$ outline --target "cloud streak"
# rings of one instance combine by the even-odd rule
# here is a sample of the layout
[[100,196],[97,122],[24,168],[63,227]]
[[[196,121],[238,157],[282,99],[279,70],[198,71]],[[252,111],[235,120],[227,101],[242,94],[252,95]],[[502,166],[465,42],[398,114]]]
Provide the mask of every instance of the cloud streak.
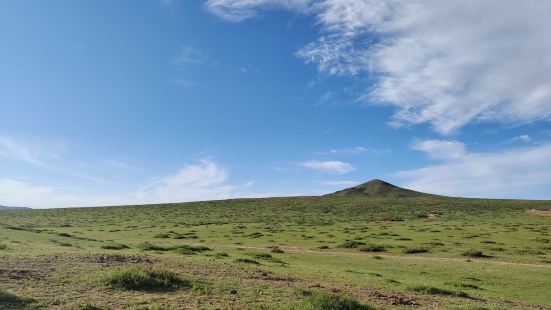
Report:
[[34,185],[19,180],[7,179],[0,179],[0,205],[25,206],[36,208],[83,207],[114,205],[123,205],[169,203],[232,198],[240,196],[236,191],[252,186],[251,182],[239,186],[228,184],[229,172],[224,168],[209,159],[202,159],[198,163],[186,165],[173,174],[165,176],[147,184],[132,192],[113,195],[96,195],[47,186]]
[[311,170],[315,170],[323,172],[335,173],[340,174],[344,174],[352,172],[357,169],[351,164],[340,161],[324,161],[310,160],[312,161],[307,161],[300,164],[303,167]]

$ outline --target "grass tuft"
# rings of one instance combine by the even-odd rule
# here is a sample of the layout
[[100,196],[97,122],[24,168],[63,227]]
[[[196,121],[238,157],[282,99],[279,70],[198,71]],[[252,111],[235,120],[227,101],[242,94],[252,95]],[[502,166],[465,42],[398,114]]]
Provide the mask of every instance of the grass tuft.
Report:
[[312,294],[312,295],[306,298],[306,300],[296,309],[307,310],[367,310],[374,309],[373,307],[359,303],[359,302],[352,298],[333,293],[323,292]]
[[348,241],[336,247],[343,248],[357,248],[361,246],[366,245],[366,243],[358,241]]
[[380,245],[369,245],[367,246],[363,246],[359,248],[360,251],[365,252],[381,252],[386,251],[385,247]]
[[257,261],[252,259],[246,258],[237,258],[235,261],[239,263],[244,263],[249,264],[260,265],[260,262]]
[[464,256],[474,258],[487,258],[491,256],[489,256],[484,254],[482,251],[478,250],[469,250],[461,254]]
[[102,284],[108,287],[120,289],[144,291],[153,291],[172,290],[180,288],[191,288],[193,285],[192,281],[185,279],[173,272],[160,269],[149,269],[137,267],[125,267],[110,272],[103,276],[100,280]]
[[406,248],[402,250],[403,255],[404,254],[414,254],[423,253],[427,253],[429,252],[428,249],[422,248]]
[[410,290],[417,293],[425,294],[430,295],[451,296],[457,297],[468,298],[469,296],[467,293],[460,291],[457,292],[439,288],[421,285],[417,286],[410,287]]
[[119,250],[128,249],[129,247],[128,245],[122,244],[118,244],[112,243],[114,244],[110,244],[102,245],[101,248],[104,249],[115,250]]

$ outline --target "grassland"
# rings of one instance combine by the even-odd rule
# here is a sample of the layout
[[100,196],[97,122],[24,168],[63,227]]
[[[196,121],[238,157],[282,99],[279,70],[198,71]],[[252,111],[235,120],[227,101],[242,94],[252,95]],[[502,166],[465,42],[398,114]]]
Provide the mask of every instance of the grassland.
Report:
[[117,309],[196,309],[321,309],[325,306],[349,305],[347,309],[551,309],[551,218],[528,212],[533,209],[551,208],[551,202],[540,201],[488,200],[422,196],[411,198],[374,198],[342,196],[247,199],[160,205],[20,211],[0,211],[0,308]]

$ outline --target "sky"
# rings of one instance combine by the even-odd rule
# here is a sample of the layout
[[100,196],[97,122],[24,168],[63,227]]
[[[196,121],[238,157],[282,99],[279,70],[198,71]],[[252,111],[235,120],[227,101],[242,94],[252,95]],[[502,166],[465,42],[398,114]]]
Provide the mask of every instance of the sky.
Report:
[[544,0],[454,0],[444,1],[360,0],[118,0],[73,1],[0,0],[0,205],[45,208],[160,203],[233,198],[325,194],[377,178],[408,188],[438,194],[469,197],[551,199],[551,2]]

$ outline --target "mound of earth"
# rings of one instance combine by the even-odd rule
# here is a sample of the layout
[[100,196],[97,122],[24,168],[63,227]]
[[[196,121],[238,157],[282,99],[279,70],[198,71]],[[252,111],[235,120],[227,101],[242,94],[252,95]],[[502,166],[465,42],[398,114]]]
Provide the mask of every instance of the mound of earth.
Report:
[[407,198],[412,197],[435,196],[435,195],[419,192],[413,190],[402,188],[378,179],[375,179],[368,182],[330,194],[326,195],[327,196],[341,197],[348,196],[362,196],[376,198]]

